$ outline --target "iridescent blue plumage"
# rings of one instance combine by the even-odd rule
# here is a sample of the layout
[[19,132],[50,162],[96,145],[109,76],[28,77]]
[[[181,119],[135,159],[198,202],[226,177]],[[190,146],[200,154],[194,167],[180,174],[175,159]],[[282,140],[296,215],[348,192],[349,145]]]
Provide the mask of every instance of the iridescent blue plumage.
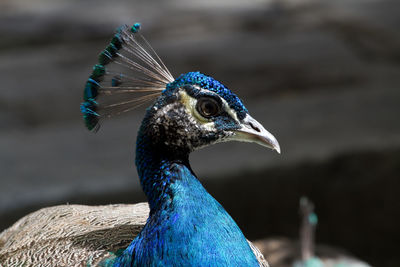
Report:
[[159,181],[157,199],[153,199],[154,203],[146,226],[131,244],[117,260],[114,266],[250,266],[260,266],[241,231],[232,219],[218,202],[209,195],[185,163],[174,163],[174,161],[161,161],[163,171],[157,172],[160,176],[155,179],[150,179],[149,184],[155,180]]
[[192,85],[196,85],[200,87],[211,91],[216,93],[225,99],[229,104],[237,113],[240,119],[243,119],[248,112],[247,110],[239,98],[221,83],[213,78],[200,73],[201,72],[190,72],[185,74],[180,75],[176,80],[171,83],[167,84],[167,90],[184,86],[189,84]]
[[[89,130],[97,128],[99,119],[112,115],[116,110],[120,113],[128,110],[145,100],[155,100],[147,110],[138,133],[136,148],[136,164],[142,188],[149,202],[150,214],[146,224],[141,232],[124,251],[104,260],[101,266],[257,266],[261,265],[240,229],[226,211],[204,188],[194,174],[189,164],[189,154],[196,149],[219,142],[232,140],[256,142],[278,150],[279,146],[274,138],[256,121],[252,118],[239,98],[222,84],[214,79],[198,72],[190,72],[174,79],[150,46],[146,51],[137,40],[139,24],[135,24],[132,28],[125,26],[118,29],[109,46],[99,54],[99,64],[94,66],[93,71],[85,87],[84,102],[80,107]],[[113,96],[124,95],[122,99],[110,100]],[[138,98],[137,93],[146,93]],[[113,71],[115,64],[119,67]]]

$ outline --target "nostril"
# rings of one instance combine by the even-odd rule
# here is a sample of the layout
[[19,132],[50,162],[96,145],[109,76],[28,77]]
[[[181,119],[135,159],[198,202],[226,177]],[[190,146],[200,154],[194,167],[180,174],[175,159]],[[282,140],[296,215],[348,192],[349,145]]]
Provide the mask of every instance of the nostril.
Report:
[[258,127],[254,125],[250,122],[249,124],[255,131],[260,132],[262,131],[258,128]]

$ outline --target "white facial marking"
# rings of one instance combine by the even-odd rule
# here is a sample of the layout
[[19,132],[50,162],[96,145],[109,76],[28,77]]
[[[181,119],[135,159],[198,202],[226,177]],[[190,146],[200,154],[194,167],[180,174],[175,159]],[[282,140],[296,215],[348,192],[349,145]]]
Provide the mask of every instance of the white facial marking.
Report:
[[[210,119],[205,118],[198,113],[196,109],[197,99],[194,98],[190,96],[184,91],[182,91],[184,90],[180,91],[180,95],[185,106],[187,108],[188,114],[191,114],[199,120],[206,128],[211,129],[215,129],[214,125],[210,120]],[[236,111],[229,106],[228,102],[217,94],[209,90],[203,89],[196,85],[193,85],[197,90],[213,94],[214,95],[221,99],[222,103],[222,107],[237,123],[241,123],[237,117]]]
[[209,131],[216,131],[216,129],[214,123],[208,119],[207,119],[200,115],[196,109],[197,99],[194,98],[188,95],[185,91],[182,90],[179,92],[181,97],[182,102],[186,109],[186,111],[190,116],[191,119],[196,118],[198,122],[200,122],[204,128],[205,128]]
[[230,107],[226,100],[222,98],[221,99],[223,104],[223,108],[237,123],[241,123],[240,122],[237,117],[236,111],[231,108]]

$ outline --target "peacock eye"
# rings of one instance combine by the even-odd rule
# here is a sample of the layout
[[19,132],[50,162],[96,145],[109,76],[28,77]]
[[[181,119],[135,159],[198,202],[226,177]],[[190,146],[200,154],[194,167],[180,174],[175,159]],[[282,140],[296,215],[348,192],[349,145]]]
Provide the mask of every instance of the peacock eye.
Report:
[[197,111],[203,116],[203,117],[208,118],[215,116],[219,114],[221,109],[220,104],[214,99],[210,97],[202,97],[198,99],[196,106]]

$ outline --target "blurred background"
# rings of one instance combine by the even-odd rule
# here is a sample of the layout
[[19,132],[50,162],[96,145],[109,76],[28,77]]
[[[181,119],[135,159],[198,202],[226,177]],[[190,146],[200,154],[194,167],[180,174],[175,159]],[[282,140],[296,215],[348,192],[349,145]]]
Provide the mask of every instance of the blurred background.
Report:
[[117,26],[142,22],[142,31],[175,77],[182,73],[198,70],[219,80],[240,96],[252,115],[277,137],[283,150],[281,155],[252,144],[230,143],[220,144],[194,153],[191,157],[192,167],[205,186],[236,220],[250,240],[280,237],[297,240],[299,220],[298,203],[301,196],[306,195],[314,202],[319,219],[316,242],[341,248],[375,266],[400,266],[399,246],[400,234],[400,2],[396,0],[317,0],[193,1],[175,0],[171,1],[93,0],[78,1],[56,0],[1,0],[0,8],[0,232],[24,215],[44,206],[69,203],[89,204],[132,203],[146,200],[140,188],[134,163],[134,150],[136,134],[145,108],[105,121],[97,135],[85,130],[79,109],[84,85],[100,51],[107,45]]

